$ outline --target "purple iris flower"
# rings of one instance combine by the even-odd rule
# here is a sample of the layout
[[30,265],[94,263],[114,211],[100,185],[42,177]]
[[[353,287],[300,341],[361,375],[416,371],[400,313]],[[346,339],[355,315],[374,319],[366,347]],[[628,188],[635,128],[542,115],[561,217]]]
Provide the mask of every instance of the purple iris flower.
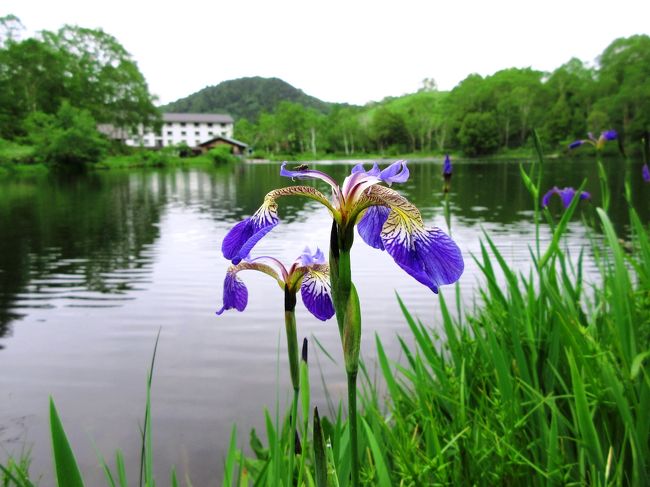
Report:
[[574,141],[567,147],[570,149],[574,149],[581,146],[586,143],[590,144],[598,150],[603,148],[606,141],[609,141],[617,139],[618,135],[616,131],[612,129],[606,130],[601,133],[597,140],[591,132],[588,133],[588,138]]
[[650,170],[647,163],[645,163],[642,168],[642,176],[645,182],[650,182]]
[[299,286],[304,306],[318,319],[324,321],[334,316],[334,310],[331,295],[329,275],[329,267],[325,262],[324,254],[319,248],[313,254],[307,246],[302,254],[296,259],[288,269],[277,259],[267,256],[261,256],[254,259],[245,259],[238,264],[229,267],[224,282],[223,307],[215,313],[220,316],[225,310],[236,309],[241,312],[246,308],[248,300],[248,291],[244,283],[237,275],[242,270],[254,270],[265,273],[276,280],[283,291],[287,289],[295,294]]
[[[568,208],[572,201],[576,192],[574,188],[570,187],[566,187],[561,189],[555,186],[546,193],[542,198],[542,207],[547,207],[549,203],[550,199],[553,194],[559,195],[561,199],[563,207]],[[590,199],[591,195],[587,191],[582,191],[579,196],[579,200]]]
[[451,176],[452,172],[452,166],[451,161],[449,155],[446,155],[445,158],[443,166],[443,175],[446,176]]
[[600,137],[605,141],[609,141],[617,139],[617,132],[614,130],[608,130],[602,132]]
[[263,205],[253,216],[236,225],[227,235],[222,246],[224,256],[236,263],[247,255],[255,244],[278,223],[276,199],[283,196],[298,195],[313,199],[325,205],[340,228],[348,228],[358,224],[358,231],[364,241],[374,248],[385,250],[402,269],[437,293],[440,285],[453,283],[458,280],[464,269],[464,263],[460,249],[452,239],[438,228],[426,228],[418,209],[397,192],[381,184],[403,183],[409,179],[409,173],[406,161],[399,160],[381,171],[376,163],[369,171],[360,164],[356,165],[340,186],[328,175],[320,171],[304,168],[289,170],[286,162],[282,164],[280,175],[294,179],[318,179],[327,183],[331,188],[331,198],[310,186],[293,186],[277,189],[267,194]]

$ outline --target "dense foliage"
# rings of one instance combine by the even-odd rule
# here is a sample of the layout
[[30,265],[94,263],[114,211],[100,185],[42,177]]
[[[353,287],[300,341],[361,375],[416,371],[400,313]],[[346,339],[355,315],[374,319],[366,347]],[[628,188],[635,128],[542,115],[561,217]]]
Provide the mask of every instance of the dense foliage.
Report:
[[29,138],[35,148],[34,156],[37,162],[59,164],[67,166],[82,166],[86,163],[98,162],[105,155],[108,143],[97,131],[95,121],[88,111],[75,108],[65,100],[55,115],[51,115],[40,112],[32,113],[27,119],[25,124],[29,131]]
[[[30,134],[34,120],[55,117],[66,103],[83,115],[85,125],[94,127],[98,124],[109,124],[127,129],[134,128],[141,123],[147,126],[155,126],[160,116],[144,79],[132,57],[114,37],[102,31],[67,25],[56,31],[42,31],[34,37],[20,40],[22,25],[16,17],[8,16],[0,19],[0,139],[17,140]],[[90,145],[97,135],[84,132],[91,137],[83,142]],[[40,124],[41,129],[48,124]]]
[[321,113],[328,111],[330,104],[308,95],[279,78],[248,77],[225,81],[215,86],[209,86],[195,93],[171,103],[161,108],[164,112],[197,113],[228,113],[237,119],[244,118],[251,120],[256,120],[260,113],[274,111],[281,102],[286,101],[292,102],[307,108],[312,108]]
[[622,146],[629,151],[638,151],[642,139],[648,140],[650,129],[650,38],[644,34],[616,40],[606,48],[593,68],[575,57],[549,74],[527,68],[512,68],[499,71],[490,76],[470,75],[449,92],[436,91],[435,84],[426,79],[420,92],[369,104],[364,107],[335,106],[326,114],[294,101],[285,101],[255,117],[237,120],[234,136],[253,145],[257,151],[272,155],[294,155],[306,153],[314,157],[326,154],[350,155],[367,153],[394,154],[459,151],[469,156],[485,155],[529,146],[532,128],[536,128],[544,140],[556,148],[565,148],[570,141],[585,137],[588,132],[598,133],[611,127],[619,132]]

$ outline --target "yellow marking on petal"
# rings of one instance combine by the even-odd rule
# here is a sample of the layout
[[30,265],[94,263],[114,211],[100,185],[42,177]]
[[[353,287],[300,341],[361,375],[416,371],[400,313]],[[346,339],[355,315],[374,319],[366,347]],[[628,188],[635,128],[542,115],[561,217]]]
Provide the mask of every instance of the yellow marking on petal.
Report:
[[271,191],[265,196],[263,206],[257,211],[260,212],[263,208],[267,208],[271,211],[275,212],[277,209],[276,199],[285,196],[302,196],[319,202],[328,208],[328,209],[336,220],[340,219],[340,214],[323,193],[312,187],[306,186],[290,186],[277,189]]
[[240,271],[247,270],[255,270],[263,273],[268,275],[276,280],[281,288],[284,289],[285,284],[278,274],[274,268],[266,264],[259,263],[253,262],[247,262],[243,261],[238,264],[229,267],[227,272],[231,272],[236,273]]
[[405,198],[395,191],[387,187],[375,185],[370,188],[358,201],[353,214],[357,217],[362,214],[364,210],[371,206],[384,206],[390,208],[389,216],[384,226],[403,228],[411,233],[424,228],[424,223],[418,209]]

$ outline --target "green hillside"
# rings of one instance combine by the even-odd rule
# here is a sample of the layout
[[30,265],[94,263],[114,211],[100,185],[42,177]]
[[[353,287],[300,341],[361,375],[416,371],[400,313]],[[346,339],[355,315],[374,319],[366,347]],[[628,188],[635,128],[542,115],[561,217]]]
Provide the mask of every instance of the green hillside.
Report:
[[236,119],[245,118],[252,121],[256,120],[261,112],[273,112],[278,104],[283,101],[290,101],[319,111],[324,113],[328,112],[332,104],[320,100],[305,93],[282,80],[277,78],[250,77],[225,81],[214,86],[207,87],[195,93],[159,108],[167,112],[204,113],[228,113]]

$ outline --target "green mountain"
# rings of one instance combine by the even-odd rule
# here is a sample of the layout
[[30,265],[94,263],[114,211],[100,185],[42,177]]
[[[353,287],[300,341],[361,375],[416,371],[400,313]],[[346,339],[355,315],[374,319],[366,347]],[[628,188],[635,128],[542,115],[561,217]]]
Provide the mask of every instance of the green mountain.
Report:
[[309,95],[278,78],[248,77],[221,82],[215,86],[209,86],[195,93],[159,108],[165,112],[206,113],[228,113],[236,119],[245,118],[254,122],[261,112],[272,112],[281,101],[289,101],[324,112],[328,111],[333,104],[327,103]]

